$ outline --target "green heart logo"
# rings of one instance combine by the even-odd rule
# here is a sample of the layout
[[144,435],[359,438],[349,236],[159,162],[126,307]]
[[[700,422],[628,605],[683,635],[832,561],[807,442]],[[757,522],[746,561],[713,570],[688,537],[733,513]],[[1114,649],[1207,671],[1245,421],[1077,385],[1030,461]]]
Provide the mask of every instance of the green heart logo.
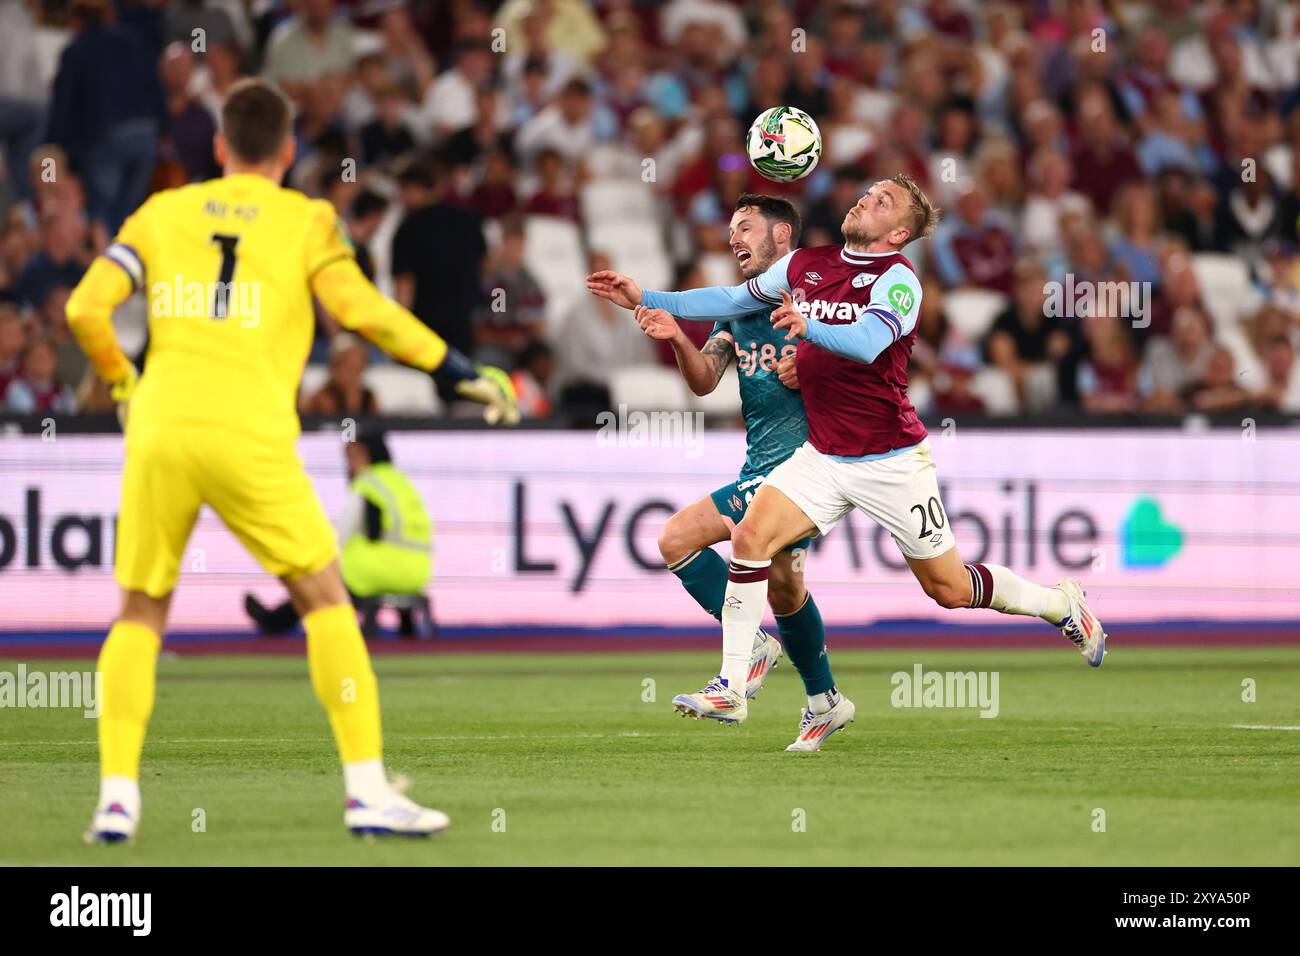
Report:
[[1165,520],[1155,499],[1143,497],[1136,500],[1120,528],[1121,558],[1123,564],[1128,567],[1158,567],[1164,565],[1182,550],[1183,538],[1181,529]]

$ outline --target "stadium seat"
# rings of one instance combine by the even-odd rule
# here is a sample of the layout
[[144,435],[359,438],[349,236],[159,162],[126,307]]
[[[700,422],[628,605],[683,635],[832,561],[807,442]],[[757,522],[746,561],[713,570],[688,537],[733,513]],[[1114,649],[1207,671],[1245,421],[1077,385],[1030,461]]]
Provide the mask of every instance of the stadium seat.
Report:
[[950,324],[969,341],[979,341],[987,333],[1000,312],[1006,308],[1010,301],[1006,295],[995,291],[979,289],[961,289],[948,292],[944,298],[943,311]]
[[572,307],[578,296],[587,295],[585,284],[587,262],[578,226],[562,217],[534,215],[526,219],[525,265],[546,294],[545,312],[548,325],[551,329],[557,328],[561,319]]
[[666,289],[672,285],[673,269],[658,224],[652,220],[619,220],[602,222],[589,230],[588,237],[591,248],[607,253],[613,260],[615,269],[633,275],[643,288]]
[[1259,296],[1253,288],[1247,263],[1239,257],[1217,253],[1196,253],[1191,256],[1193,269],[1196,275],[1204,304],[1217,329],[1221,330],[1237,324],[1243,316],[1251,313],[1260,306]]
[[436,415],[440,413],[441,407],[431,376],[422,371],[398,364],[383,364],[370,367],[365,374],[365,383],[374,392],[377,405],[383,414],[418,415]]
[[704,396],[697,396],[691,393],[690,398],[693,410],[702,412],[707,416],[719,418],[729,418],[739,415],[741,411],[741,403],[735,362],[733,361],[728,367],[723,377],[714,391]]
[[616,406],[625,405],[629,410],[646,411],[683,411],[692,410],[692,395],[677,370],[657,365],[628,366],[611,372],[609,385],[612,403]]
[[640,153],[627,143],[606,143],[593,146],[585,157],[586,172],[595,180],[604,180],[619,179],[634,169],[639,173],[640,162],[641,158]]
[[580,191],[580,201],[583,218],[589,228],[601,223],[631,220],[639,223],[656,222],[656,200],[650,184],[637,181],[629,182],[622,179],[593,180]]
[[976,373],[971,382],[971,391],[983,401],[987,414],[995,416],[1005,416],[1014,415],[1021,411],[1014,384],[1008,375],[1002,369],[986,367]]

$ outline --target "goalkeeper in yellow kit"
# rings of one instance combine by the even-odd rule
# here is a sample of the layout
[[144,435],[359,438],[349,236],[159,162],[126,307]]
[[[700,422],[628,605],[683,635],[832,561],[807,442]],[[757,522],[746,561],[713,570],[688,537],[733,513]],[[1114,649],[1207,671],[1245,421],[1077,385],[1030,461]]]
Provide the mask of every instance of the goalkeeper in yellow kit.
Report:
[[[448,816],[409,801],[389,782],[382,763],[379,701],[375,677],[339,568],[335,536],[294,447],[300,429],[294,402],[315,329],[312,295],[345,327],[359,332],[397,359],[453,384],[461,395],[485,404],[489,422],[517,420],[512,388],[501,370],[475,365],[365,280],[332,206],[278,185],[294,157],[290,106],[273,86],[253,79],[233,87],[222,111],[222,132],[213,143],[224,178],[155,194],[128,219],[110,247],[94,262],[66,305],[70,326],[100,375],[129,413],[115,567],[124,594],[122,610],[102,647],[103,707],[99,723],[102,791],[87,839],[112,842],[133,838],[140,818],[139,760],[154,699],[156,661],[182,554],[201,506],[207,504],[269,572],[283,579],[304,622],[312,686],[326,711],[343,761],[347,826],[356,833],[428,834],[447,828]],[[111,323],[112,311],[136,290],[144,290],[150,305],[150,345],[146,371],[140,378],[118,345]]]

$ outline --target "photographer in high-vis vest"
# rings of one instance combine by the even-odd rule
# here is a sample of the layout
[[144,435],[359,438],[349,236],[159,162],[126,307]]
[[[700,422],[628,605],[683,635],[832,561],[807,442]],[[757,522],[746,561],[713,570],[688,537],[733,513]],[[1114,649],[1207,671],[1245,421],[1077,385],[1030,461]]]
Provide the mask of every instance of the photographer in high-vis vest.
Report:
[[[432,573],[432,521],[419,493],[410,480],[394,466],[383,433],[364,434],[344,445],[350,481],[348,499],[337,525],[343,579],[354,601],[383,594],[404,595],[422,593]],[[250,593],[245,599],[245,609],[264,634],[277,635],[294,629],[300,617],[290,601],[269,609]],[[406,611],[401,612],[403,634],[412,628]]]

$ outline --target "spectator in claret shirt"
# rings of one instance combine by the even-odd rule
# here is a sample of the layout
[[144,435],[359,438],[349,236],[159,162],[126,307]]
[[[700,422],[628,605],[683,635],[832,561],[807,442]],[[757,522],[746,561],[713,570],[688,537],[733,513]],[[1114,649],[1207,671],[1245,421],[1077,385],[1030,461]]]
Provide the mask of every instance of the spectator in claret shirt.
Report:
[[579,207],[577,198],[573,189],[571,172],[563,156],[557,151],[548,149],[539,154],[537,161],[539,185],[537,190],[525,205],[525,211],[530,214],[557,216],[576,222],[579,218]]
[[484,157],[482,178],[471,194],[469,205],[482,219],[499,219],[519,209],[519,199],[514,187],[515,169],[508,152],[502,148],[490,152]]
[[1086,345],[1086,353],[1078,368],[1078,389],[1080,403],[1087,412],[1098,414],[1131,412],[1137,410],[1139,404],[1137,356],[1132,339],[1116,317],[1108,315],[1095,315],[1083,320],[1083,332]]
[[48,340],[38,337],[28,342],[24,350],[18,376],[10,382],[4,396],[4,404],[10,411],[20,414],[50,413],[67,414],[76,411],[75,396],[71,388],[59,382],[57,375],[57,352]]
[[941,223],[931,243],[931,251],[944,285],[950,288],[968,286],[1010,293],[1016,252],[1013,224],[988,206],[984,189],[980,184],[969,182],[964,184],[956,204],[956,215]]
[[1097,210],[1110,210],[1118,189],[1130,182],[1144,177],[1126,137],[1117,123],[1110,99],[1102,87],[1090,87],[1078,100],[1076,145],[1072,158],[1075,189],[1087,196]]

